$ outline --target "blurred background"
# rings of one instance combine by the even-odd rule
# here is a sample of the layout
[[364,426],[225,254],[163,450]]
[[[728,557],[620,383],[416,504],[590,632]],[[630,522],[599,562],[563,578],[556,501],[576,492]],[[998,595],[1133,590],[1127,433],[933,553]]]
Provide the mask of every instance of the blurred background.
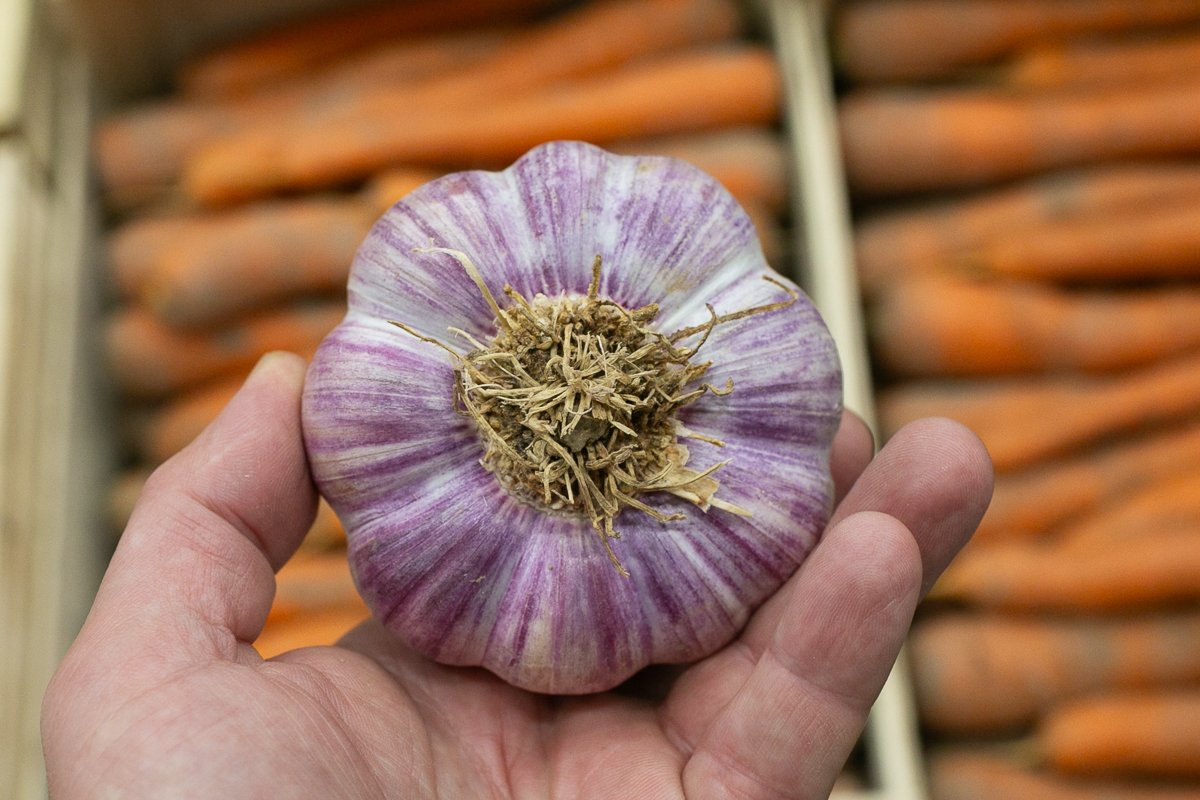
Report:
[[[980,434],[997,467],[996,495],[978,533],[919,609],[909,644],[836,793],[894,799],[1200,800],[1200,160],[1200,0],[459,0],[200,2],[185,0],[0,0],[0,720],[0,797],[44,796],[36,718],[43,685],[82,622],[107,561],[149,472],[188,443],[221,410],[262,352],[284,348],[308,357],[345,311],[344,284],[355,249],[377,216],[421,183],[460,168],[502,168],[539,141],[583,138],[615,152],[679,156],[718,178],[752,215],[770,265],[802,282],[831,324],[847,369],[847,404],[874,425],[879,443],[908,421],[931,414],[956,418]],[[300,552],[280,571],[275,605],[257,647],[263,655],[333,641],[368,615],[350,580],[337,516],[324,504]]]

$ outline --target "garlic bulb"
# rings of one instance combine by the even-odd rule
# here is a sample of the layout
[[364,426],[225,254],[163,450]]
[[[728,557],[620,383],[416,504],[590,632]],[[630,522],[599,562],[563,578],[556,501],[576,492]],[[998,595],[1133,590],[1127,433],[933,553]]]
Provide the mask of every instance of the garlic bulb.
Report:
[[766,266],[752,223],[730,195],[710,177],[674,158],[620,157],[579,142],[554,142],[535,148],[504,172],[462,172],[437,179],[400,200],[375,226],[356,255],[349,282],[349,313],[318,350],[308,373],[301,411],[314,480],[346,527],[351,565],[360,591],[380,621],[418,651],[443,664],[483,666],[514,685],[539,692],[582,693],[609,689],[649,663],[681,663],[704,657],[732,639],[754,609],[787,579],[815,544],[832,509],[828,454],[841,413],[841,375],[833,342],[812,304]]

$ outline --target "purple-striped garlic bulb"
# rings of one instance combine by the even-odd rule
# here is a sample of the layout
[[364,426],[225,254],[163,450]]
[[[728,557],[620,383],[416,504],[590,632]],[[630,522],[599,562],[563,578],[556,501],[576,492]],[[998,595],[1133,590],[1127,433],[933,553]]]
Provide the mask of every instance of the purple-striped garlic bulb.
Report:
[[832,509],[829,450],[841,413],[841,374],[833,341],[811,302],[767,266],[750,219],[718,182],[684,162],[668,158],[616,156],[581,142],[554,142],[537,147],[504,171],[447,174],[406,196],[378,221],[356,255],[349,282],[349,312],[321,346],[309,370],[303,397],[304,434],[315,481],[346,527],[350,562],[359,590],[378,619],[414,649],[443,664],[482,666],[516,686],[540,692],[575,694],[611,689],[647,664],[695,661],[729,642],[756,608],[790,576],[814,546]]

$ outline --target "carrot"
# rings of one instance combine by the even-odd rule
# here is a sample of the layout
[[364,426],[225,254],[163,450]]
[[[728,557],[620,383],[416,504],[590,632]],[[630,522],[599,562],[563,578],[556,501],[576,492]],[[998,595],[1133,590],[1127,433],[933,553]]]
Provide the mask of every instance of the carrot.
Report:
[[1188,278],[1200,277],[1200,204],[1184,205],[1178,207],[1158,208],[1101,219],[1075,221],[1022,231],[1020,235],[1000,238],[986,243],[963,258],[970,270],[999,276],[1069,282]]
[[1015,538],[1043,536],[1054,528],[1179,471],[1200,469],[1200,423],[1193,422],[1155,435],[1141,437],[1019,472],[997,475],[992,500],[973,538],[973,543],[983,543]]
[[354,254],[374,221],[374,212],[356,198],[327,198],[262,203],[220,214],[195,218],[190,229],[174,239],[149,248],[151,265],[143,270],[141,284],[135,287],[138,298],[164,320],[178,327],[206,326],[234,315],[300,296],[343,292]]
[[982,381],[951,380],[912,382],[881,391],[878,396],[878,408],[882,429],[889,436],[909,421],[928,416],[947,416],[964,424],[981,437],[991,456],[996,470],[1002,472],[1028,466],[1042,459],[1067,452],[1107,436],[1200,412],[1200,357],[1193,355],[1125,373],[1101,377],[1053,376],[998,378]]
[[930,800],[1200,800],[1200,787],[1072,778],[1041,770],[1028,770],[1012,759],[994,753],[942,750],[933,752],[929,759],[929,780]]
[[[540,88],[562,80],[583,78],[671,51],[730,40],[742,28],[738,8],[729,0],[595,0],[527,29],[488,60],[419,89],[417,96],[401,95],[400,102],[411,112],[410,103],[425,101],[443,108],[463,102],[493,102],[500,93],[518,93]],[[395,98],[383,97],[385,115],[395,109]],[[353,116],[375,110],[373,104],[353,111]]]
[[106,256],[108,272],[119,292],[126,298],[133,297],[155,267],[156,262],[163,250],[187,236],[190,231],[196,228],[198,219],[195,215],[170,215],[166,216],[147,216],[134,219],[121,225],[110,234],[106,243]]
[[320,127],[294,133],[287,142],[232,142],[214,146],[198,155],[185,175],[185,191],[202,204],[219,205],[286,188],[316,188],[357,179],[393,163],[436,165],[503,164],[535,145],[550,139],[581,139],[602,144],[619,139],[728,126],[769,123],[777,118],[781,100],[780,80],[774,60],[764,48],[740,46],[681,53],[577,83],[568,84],[474,109],[460,106],[406,120],[406,125],[376,125],[368,114],[336,130]]
[[1200,347],[1200,287],[1173,287],[1121,292],[1071,291],[1032,282],[972,282],[942,278],[924,278],[894,283],[879,293],[868,317],[879,363],[896,376],[953,376],[992,375],[1063,370],[1103,371],[1139,366]]
[[1082,699],[1062,706],[1051,712],[1040,727],[1037,736],[1038,746],[1047,763],[1063,772],[1086,775],[1117,774],[1171,778],[1200,778],[1200,689],[1179,690],[1122,695],[1118,694]]
[[440,176],[442,172],[428,169],[402,167],[385,171],[374,176],[363,189],[362,198],[376,216],[381,215],[402,198],[422,185]]
[[1111,612],[1132,610],[1200,600],[1200,536],[1189,533],[1156,535],[1139,540],[1114,542],[1095,548],[1057,548],[1041,543],[1015,542],[965,549],[950,565],[930,593],[929,598],[958,601],[989,608],[1019,611]]
[[300,547],[300,553],[324,553],[346,547],[345,531],[337,515],[322,497],[319,501],[315,519]]
[[288,350],[309,358],[320,342],[341,320],[345,313],[345,304],[329,300],[322,303],[300,304],[262,314],[218,331],[181,332],[166,325],[146,310],[134,307],[117,312],[106,324],[105,337],[108,360],[119,387],[129,395],[139,397],[161,397],[171,392],[199,385],[203,382],[249,370],[262,355],[273,350]]
[[241,387],[245,376],[238,376],[172,398],[161,408],[152,413],[142,430],[139,445],[140,454],[145,462],[154,465],[164,462],[188,444],[212,422]]
[[169,196],[189,157],[218,138],[235,136],[265,121],[278,125],[281,120],[295,117],[306,118],[332,113],[351,98],[374,87],[386,86],[390,89],[430,79],[440,73],[458,71],[491,55],[512,34],[507,31],[476,31],[391,44],[342,63],[322,75],[310,76],[302,83],[289,83],[241,100],[225,102],[173,100],[149,104],[108,118],[98,125],[93,148],[109,204],[119,210],[135,209],[151,200]]
[[1038,46],[1020,54],[1001,69],[1002,84],[1022,89],[1042,91],[1072,88],[1122,85],[1143,86],[1157,82],[1189,81],[1200,71],[1200,37],[1190,33],[1186,34],[1128,40],[1063,42]]
[[[96,150],[108,188],[115,193],[124,182],[160,184],[178,174],[184,161],[211,146],[249,169],[248,176],[270,170],[274,154],[294,148],[297,137],[359,138],[377,127],[405,127],[422,109],[451,107],[466,115],[480,102],[491,102],[567,78],[578,77],[670,49],[730,38],[738,28],[738,14],[730,0],[607,0],[552,19],[494,47],[490,55],[480,52],[436,80],[401,83],[386,78],[388,67],[347,68],[313,87],[284,89],[246,103],[192,107],[196,121],[188,117],[188,107],[169,106],[170,114],[145,111],[102,127]],[[220,135],[229,138],[225,143],[213,143]],[[364,178],[366,173],[349,176],[347,180]]]
[[1118,213],[1185,202],[1194,206],[1200,202],[1200,163],[1184,162],[1114,164],[1058,173],[1027,180],[1008,187],[867,216],[855,228],[855,253],[861,287],[868,294],[895,278],[929,272],[940,273],[986,242],[1023,235],[1021,231],[1071,220],[1109,217]]
[[354,584],[345,551],[335,551],[327,553],[303,552],[294,556],[276,573],[276,593],[268,620],[284,619],[300,614],[317,612],[333,608],[365,608]]
[[921,722],[934,732],[956,734],[992,734],[1026,727],[1053,706],[1067,699],[1102,690],[1160,686],[1200,681],[1200,613],[1170,614],[1118,620],[1009,618],[974,614],[956,613],[936,616],[916,624],[907,642]]
[[969,186],[1031,174],[1040,170],[1112,160],[1191,154],[1200,151],[1200,83],[1193,81],[1186,84],[1053,95],[1016,95],[999,91],[956,89],[917,90],[913,89],[869,90],[848,95],[840,104],[840,124],[845,166],[851,188],[862,196]]
[[[498,103],[567,79],[579,79],[666,51],[731,38],[738,29],[738,13],[730,0],[607,0],[587,5],[530,28],[500,48],[492,57],[416,87],[378,87],[345,93],[337,102],[310,113],[263,121],[203,150],[195,160],[223,163],[230,174],[226,180],[241,182],[241,192],[209,199],[210,204],[232,202],[279,188],[273,183],[284,179],[289,154],[332,146],[337,151],[348,148],[351,155],[372,140],[426,124],[423,116],[437,112],[450,112],[453,119],[472,117],[479,107]],[[401,158],[374,162],[326,185],[360,179],[379,169],[408,160]]]
[[732,46],[679,53],[581,81],[563,84],[508,99],[497,93],[474,106],[464,103],[410,116],[391,108],[383,115],[366,111],[349,119],[297,129],[282,137],[240,138],[206,148],[191,161],[183,179],[186,195],[205,205],[229,204],[283,189],[314,189],[358,180],[392,164],[448,166],[505,164],[531,147],[549,139],[580,139],[603,144],[619,139],[721,127],[774,123],[782,101],[779,74],[768,50],[752,46]]
[[343,636],[370,616],[369,610],[361,603],[353,606],[332,608],[315,613],[298,615],[269,623],[254,643],[255,648],[263,658],[273,658],[293,650],[309,647],[334,645]]
[[1200,471],[1182,471],[1177,468],[1178,474],[1150,484],[1106,508],[1063,528],[1055,537],[1055,542],[1065,548],[1079,548],[1090,549],[1118,542],[1131,541],[1168,532],[1187,533],[1200,537]]
[[[617,141],[606,145],[606,149],[619,154],[661,155],[683,159],[717,179],[745,206],[754,208],[756,222],[765,218],[761,214],[779,214],[785,206],[787,198],[787,155],[780,135],[769,129],[746,127],[650,139]],[[437,171],[413,167],[401,167],[380,173],[372,178],[363,191],[367,203],[380,215],[406,194],[443,173]]]
[[777,132],[764,127],[752,128],[746,127],[652,139],[618,141],[607,145],[606,149],[619,154],[669,156],[687,161],[715,178],[742,203],[757,203],[774,213],[781,213],[787,203],[789,159],[783,139]]
[[253,96],[247,102],[286,91],[299,92],[325,103],[337,103],[333,93],[351,92],[381,85],[395,86],[415,84],[459,71],[491,57],[517,35],[515,28],[497,27],[462,31],[395,40],[349,55],[327,68],[314,74],[304,76]]
[[554,0],[411,0],[403,3],[391,3],[335,13],[285,26],[214,51],[186,63],[176,79],[185,95],[204,97],[226,97],[246,94],[310,71],[346,54],[388,39],[474,27],[502,21],[511,22],[526,18],[554,4]]
[[1102,32],[1121,32],[1200,19],[1200,4],[1190,0],[878,0],[846,4],[835,24],[835,49],[840,67],[847,76],[858,81],[893,81],[944,77],[965,66],[986,63],[1034,42]]
[[[210,103],[196,104],[172,100],[133,109],[102,121],[97,127],[92,139],[92,153],[105,193],[105,201],[114,210],[125,212],[168,198],[186,158],[211,141],[234,134],[250,123],[254,110]],[[264,113],[271,115],[287,109],[264,103]]]

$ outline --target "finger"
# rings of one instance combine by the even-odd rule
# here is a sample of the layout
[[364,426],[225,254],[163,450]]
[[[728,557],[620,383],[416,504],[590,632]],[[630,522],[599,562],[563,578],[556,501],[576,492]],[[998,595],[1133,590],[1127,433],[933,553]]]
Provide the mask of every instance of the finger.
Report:
[[[857,512],[878,511],[898,519],[911,533],[921,553],[923,596],[956,551],[970,538],[991,497],[991,462],[978,438],[963,426],[947,420],[933,419],[914,422],[893,436],[864,470],[835,511],[831,526]],[[778,627],[799,576],[795,576],[755,612],[743,633],[733,644],[689,669],[676,683],[663,710],[665,728],[685,752],[690,752],[716,715],[742,687]]]
[[910,532],[896,518],[874,511],[843,516],[801,568],[782,620],[745,683],[712,723],[683,771],[687,797],[704,798],[826,797],[865,723],[869,709],[881,689],[902,644],[918,600],[922,573],[921,555]]
[[[990,459],[980,439],[962,424],[943,418],[926,418],[909,424],[896,433],[862,471],[832,515],[830,528],[846,517],[862,511],[877,511],[895,517],[911,531],[922,556],[922,598],[928,591],[951,559],[967,542],[976,529],[991,499],[993,473]],[[790,582],[754,614],[744,636],[756,656],[774,631],[791,590]]]
[[841,422],[833,440],[831,451],[830,469],[835,489],[834,502],[835,506],[840,503],[874,456],[874,442],[871,430],[861,418],[851,410],[847,409],[843,411]]
[[301,435],[299,404],[306,362],[294,355],[279,353],[266,355],[220,415],[194,442],[166,463],[150,478],[115,552],[77,646],[93,648],[92,658],[100,659],[105,654],[129,663],[131,669],[160,668],[166,664],[252,656],[248,645],[261,630],[274,594],[273,572],[296,550],[315,513],[316,495],[308,471]]
[[910,529],[920,549],[922,561],[922,597],[926,594],[957,552],[970,540],[990,502],[993,486],[993,473],[991,461],[983,444],[975,434],[957,422],[942,418],[927,418],[909,424],[896,433],[865,470],[834,514],[831,525],[860,510],[875,510],[894,516]]

